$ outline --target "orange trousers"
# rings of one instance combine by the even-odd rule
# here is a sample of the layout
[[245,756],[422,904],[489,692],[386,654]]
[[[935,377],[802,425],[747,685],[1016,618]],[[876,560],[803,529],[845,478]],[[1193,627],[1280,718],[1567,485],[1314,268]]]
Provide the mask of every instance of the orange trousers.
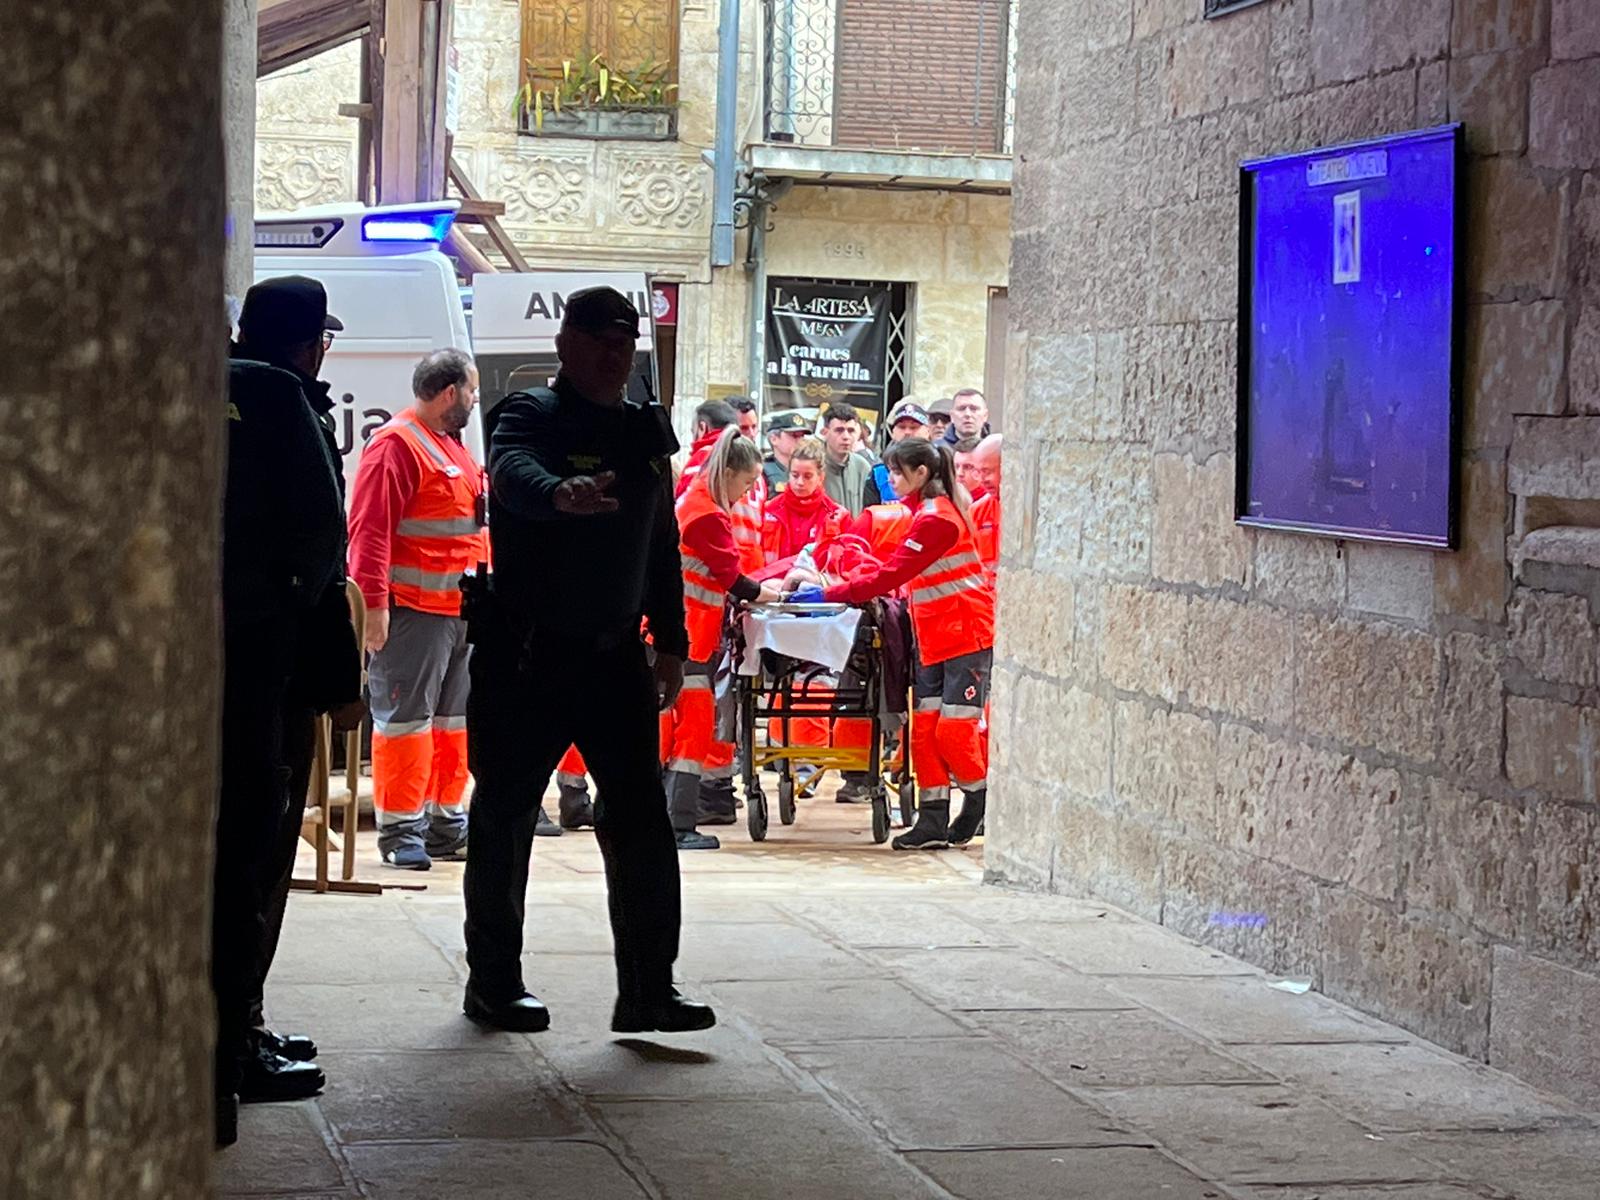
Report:
[[910,739],[913,766],[919,791],[925,799],[948,800],[953,787],[969,794],[985,791],[988,768],[988,744],[985,715],[992,662],[992,649],[930,665],[919,665],[916,673]]
[[466,718],[470,649],[465,639],[465,622],[458,618],[397,607],[391,610],[390,636],[384,647],[372,655],[369,664],[370,704],[374,727],[372,751],[375,811],[380,851],[386,852],[406,843],[448,848],[466,835],[466,817],[463,801],[468,776]]

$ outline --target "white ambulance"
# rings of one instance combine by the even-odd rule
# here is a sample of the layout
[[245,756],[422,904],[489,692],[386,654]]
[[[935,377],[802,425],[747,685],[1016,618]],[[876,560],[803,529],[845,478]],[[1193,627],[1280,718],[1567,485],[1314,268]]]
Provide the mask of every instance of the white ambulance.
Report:
[[541,272],[476,276],[470,293],[458,287],[455,262],[440,250],[460,206],[454,200],[370,208],[356,203],[331,204],[280,215],[261,214],[254,226],[256,280],[297,273],[320,280],[328,292],[329,310],[345,324],[326,356],[321,378],[330,383],[334,420],[347,481],[353,482],[362,447],[376,430],[411,403],[411,375],[419,359],[431,351],[451,346],[476,354],[481,378],[480,416],[463,434],[468,446],[481,463],[485,457],[484,417],[511,391],[548,384],[556,372],[555,338],[568,294],[586,287],[610,285],[630,296],[645,318],[640,341],[639,370],[629,392],[642,400],[656,394],[649,281],[644,272]]

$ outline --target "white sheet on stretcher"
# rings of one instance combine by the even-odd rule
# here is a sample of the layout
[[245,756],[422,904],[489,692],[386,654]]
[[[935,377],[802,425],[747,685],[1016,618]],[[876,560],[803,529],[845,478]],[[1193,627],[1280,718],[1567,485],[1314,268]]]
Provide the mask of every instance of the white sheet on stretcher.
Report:
[[860,609],[850,608],[836,614],[821,616],[806,616],[790,613],[765,613],[758,609],[746,613],[743,618],[746,652],[738,668],[738,674],[752,676],[760,673],[760,650],[767,649],[798,660],[815,663],[837,672],[845,667],[854,644],[857,630],[862,614]]

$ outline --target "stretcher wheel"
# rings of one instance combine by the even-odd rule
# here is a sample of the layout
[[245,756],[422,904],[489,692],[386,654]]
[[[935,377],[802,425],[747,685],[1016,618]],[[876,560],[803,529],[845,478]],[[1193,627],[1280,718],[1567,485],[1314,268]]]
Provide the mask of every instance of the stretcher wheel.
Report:
[[768,827],[768,818],[767,801],[762,793],[754,792],[748,797],[746,806],[747,828],[753,841],[760,842],[765,840]]
[[789,777],[780,778],[778,789],[778,813],[781,823],[786,826],[794,825],[796,818],[795,785],[793,779]]
[[908,774],[903,776],[898,786],[900,824],[902,828],[911,828],[915,822],[917,813],[917,789],[914,780]]
[[888,799],[885,791],[880,788],[874,795],[872,802],[872,830],[874,842],[880,845],[888,839],[890,828]]

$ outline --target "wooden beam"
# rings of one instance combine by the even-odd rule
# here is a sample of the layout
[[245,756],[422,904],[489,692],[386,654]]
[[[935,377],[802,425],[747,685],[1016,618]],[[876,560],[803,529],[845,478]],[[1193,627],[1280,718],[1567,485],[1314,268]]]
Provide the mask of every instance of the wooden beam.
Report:
[[[529,267],[524,257],[500,222],[497,215],[481,217],[480,223],[496,248],[515,272],[527,272]],[[467,173],[453,156],[448,161],[449,179],[468,202],[482,202],[483,198],[474,185]]]
[[498,201],[463,199],[457,215],[457,221],[480,222],[485,218],[496,218],[504,216],[506,209],[505,203]]
[[370,18],[368,0],[279,0],[262,6],[257,19],[258,37],[257,78],[288,67],[361,36],[367,30]]

